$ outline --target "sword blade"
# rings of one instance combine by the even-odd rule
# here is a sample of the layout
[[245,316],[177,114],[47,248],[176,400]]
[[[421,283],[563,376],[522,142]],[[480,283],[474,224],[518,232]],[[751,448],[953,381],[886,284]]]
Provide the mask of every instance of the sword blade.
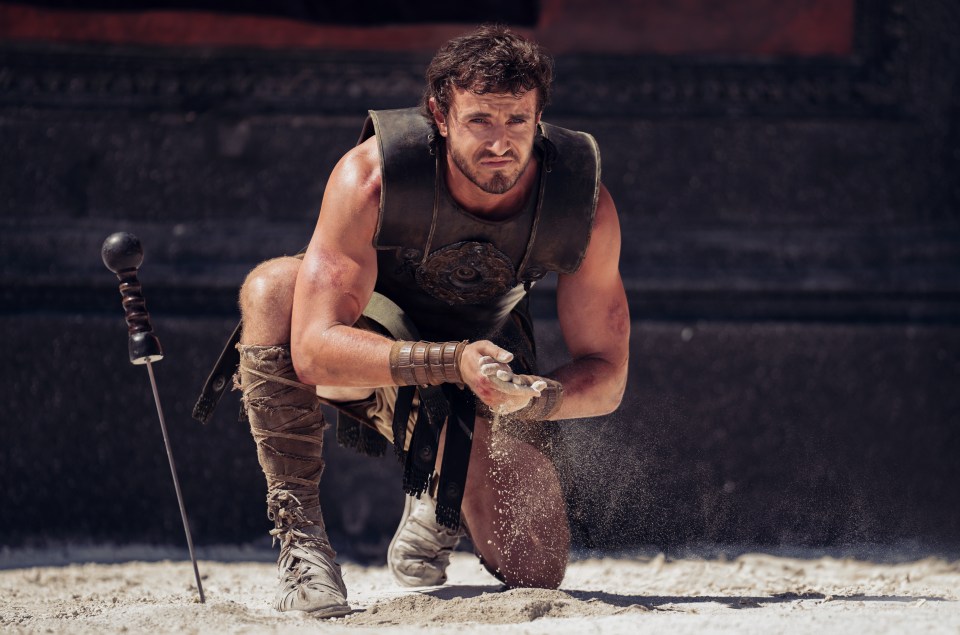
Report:
[[174,459],[162,409],[156,382],[151,362],[147,359],[146,364],[159,419],[163,438],[170,467],[183,524],[189,551],[194,571],[201,604],[206,602],[195,555],[191,533],[175,465]]

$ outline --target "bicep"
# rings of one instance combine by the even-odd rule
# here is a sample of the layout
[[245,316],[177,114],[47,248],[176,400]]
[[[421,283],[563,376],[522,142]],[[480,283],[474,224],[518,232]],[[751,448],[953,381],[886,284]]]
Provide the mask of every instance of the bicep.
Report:
[[619,258],[621,243],[619,223],[613,202],[606,188],[602,188],[589,244],[580,267],[576,273],[559,275],[557,293],[558,316],[565,343],[574,359],[586,357],[599,357],[619,366],[627,360],[630,325],[629,310],[619,268]]
[[375,261],[347,245],[319,241],[308,248],[297,279],[294,303],[294,320],[317,322],[326,327],[336,323],[351,325],[356,321],[371,296],[376,276]]
[[314,327],[324,329],[334,324],[354,324],[372,294],[376,278],[376,253],[371,241],[376,225],[379,197],[379,182],[377,174],[358,173],[358,167],[345,160],[334,169],[327,186],[315,230],[304,257],[297,280],[294,301],[293,329],[295,334]]

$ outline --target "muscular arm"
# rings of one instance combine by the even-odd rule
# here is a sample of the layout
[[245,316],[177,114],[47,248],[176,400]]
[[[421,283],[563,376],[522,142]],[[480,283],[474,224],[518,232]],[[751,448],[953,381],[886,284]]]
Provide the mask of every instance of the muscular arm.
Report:
[[564,339],[573,360],[548,375],[563,383],[564,398],[560,409],[550,417],[555,420],[608,414],[618,407],[625,389],[628,367],[630,322],[628,306],[618,267],[621,241],[619,223],[615,206],[605,187],[602,186],[590,242],[580,269],[572,274],[559,276],[557,291],[558,317]]
[[299,271],[295,289],[291,329],[291,347],[294,366],[302,381],[315,385],[376,387],[390,384],[389,353],[392,341],[377,334],[352,328],[372,295],[377,274],[376,255],[372,240],[376,227],[380,194],[380,171],[375,139],[371,139],[346,154],[333,170],[326,187],[317,224]]

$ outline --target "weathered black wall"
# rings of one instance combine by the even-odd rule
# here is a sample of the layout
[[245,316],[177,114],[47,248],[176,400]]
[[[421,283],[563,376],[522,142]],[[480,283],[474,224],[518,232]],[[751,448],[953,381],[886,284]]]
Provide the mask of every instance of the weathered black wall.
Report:
[[[593,132],[603,150],[604,180],[618,204],[624,236],[622,267],[633,316],[631,377],[626,402],[612,418],[564,424],[564,474],[579,542],[601,546],[722,542],[829,545],[907,540],[956,546],[960,540],[960,169],[960,12],[947,0],[919,4],[877,0],[858,3],[857,53],[853,58],[756,60],[560,57],[552,122]],[[309,238],[326,176],[339,155],[354,142],[366,108],[407,106],[418,98],[424,57],[401,55],[153,50],[6,42],[0,46],[0,322],[7,354],[0,375],[5,413],[0,421],[0,544],[13,545],[50,539],[181,542],[179,520],[146,375],[126,362],[126,342],[115,279],[99,262],[100,243],[113,230],[134,231],[147,248],[140,279],[167,357],[156,369],[197,543],[245,542],[265,537],[264,488],[249,435],[236,421],[237,399],[232,395],[206,428],[189,419],[191,403],[235,317],[235,290],[247,270],[263,258],[298,250]],[[402,503],[393,460],[370,461],[332,448],[323,485],[328,523],[339,547],[349,534],[358,554],[380,557]],[[534,290],[545,358],[563,359],[549,283]]]

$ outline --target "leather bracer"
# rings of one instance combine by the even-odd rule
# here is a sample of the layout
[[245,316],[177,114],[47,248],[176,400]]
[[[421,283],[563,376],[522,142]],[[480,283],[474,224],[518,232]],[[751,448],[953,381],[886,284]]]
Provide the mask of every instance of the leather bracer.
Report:
[[394,383],[399,386],[416,385],[437,385],[445,383],[463,383],[460,367],[460,359],[468,341],[458,342],[445,342],[439,343],[420,341],[416,342],[406,341],[395,341],[390,354],[390,368]]

